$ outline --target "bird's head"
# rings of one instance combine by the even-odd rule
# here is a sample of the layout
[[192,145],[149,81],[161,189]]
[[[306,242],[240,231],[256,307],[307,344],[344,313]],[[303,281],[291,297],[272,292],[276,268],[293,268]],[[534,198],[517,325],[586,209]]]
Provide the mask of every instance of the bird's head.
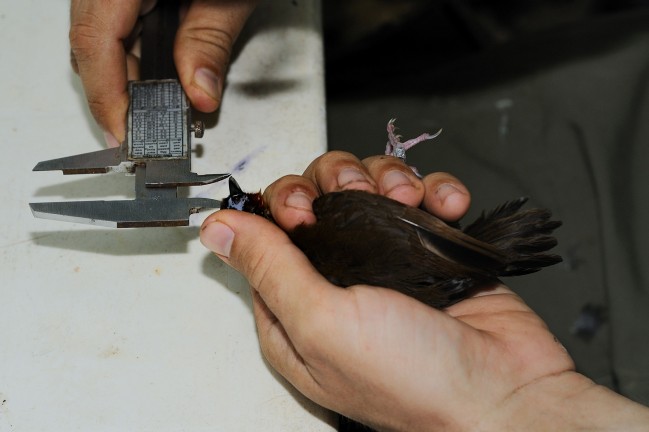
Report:
[[270,213],[263,200],[261,192],[253,193],[247,193],[242,190],[238,183],[233,177],[229,177],[229,189],[230,195],[221,201],[221,209],[233,209],[259,215],[272,220]]

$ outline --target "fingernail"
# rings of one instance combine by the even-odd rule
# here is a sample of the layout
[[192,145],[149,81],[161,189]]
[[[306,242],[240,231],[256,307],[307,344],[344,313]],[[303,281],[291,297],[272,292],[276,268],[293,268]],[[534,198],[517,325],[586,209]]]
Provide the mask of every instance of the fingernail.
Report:
[[382,181],[383,188],[385,192],[389,192],[398,187],[403,186],[413,186],[410,180],[406,174],[399,170],[390,170],[383,176]]
[[231,249],[234,238],[234,233],[232,229],[224,223],[218,222],[211,222],[202,229],[200,237],[200,241],[206,248],[219,255],[228,258],[230,254]]
[[290,194],[287,198],[285,202],[285,206],[303,210],[307,210],[312,211],[312,201],[310,197],[304,192],[297,191]]
[[109,148],[113,148],[121,146],[120,145],[120,144],[116,137],[109,132],[104,132],[104,137],[106,144]]
[[436,194],[442,205],[451,195],[459,193],[462,194],[464,193],[453,185],[448,183],[444,183],[437,188]]
[[217,76],[210,70],[206,68],[200,68],[195,71],[194,77],[194,83],[206,93],[207,95],[216,100],[220,99],[220,89],[218,85],[219,80]]
[[359,170],[352,168],[346,168],[341,170],[339,174],[337,179],[339,187],[343,188],[348,185],[352,183],[369,183],[367,179]]

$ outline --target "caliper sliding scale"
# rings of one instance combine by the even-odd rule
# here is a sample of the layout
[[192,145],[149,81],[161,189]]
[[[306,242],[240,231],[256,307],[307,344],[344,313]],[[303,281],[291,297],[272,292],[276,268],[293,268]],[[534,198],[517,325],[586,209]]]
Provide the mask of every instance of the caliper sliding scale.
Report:
[[191,123],[191,108],[178,79],[159,79],[177,75],[170,56],[146,56],[145,47],[152,51],[159,51],[164,44],[171,53],[177,24],[177,6],[173,0],[161,0],[151,13],[146,16],[143,23],[141,76],[154,79],[130,82],[128,86],[130,101],[127,119],[127,137],[120,147],[40,162],[35,166],[34,171],[60,170],[65,174],[89,174],[119,172],[135,175],[135,200],[49,202],[29,203],[35,217],[121,228],[138,227],[184,226],[189,225],[189,215],[205,208],[218,208],[221,201],[205,198],[185,198],[177,196],[178,187],[209,184],[227,178],[230,174],[213,174],[201,175],[191,172],[191,133],[200,138],[203,131],[202,122]]

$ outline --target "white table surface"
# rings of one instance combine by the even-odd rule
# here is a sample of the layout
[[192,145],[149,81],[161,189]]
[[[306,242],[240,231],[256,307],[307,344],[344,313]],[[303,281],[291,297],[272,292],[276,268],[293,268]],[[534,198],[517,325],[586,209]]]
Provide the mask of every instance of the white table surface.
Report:
[[[0,144],[5,153],[1,159],[0,290],[0,431],[331,431],[331,415],[299,395],[264,363],[257,342],[246,280],[209,254],[197,239],[201,217],[191,219],[193,226],[181,228],[111,229],[32,218],[28,202],[133,197],[134,178],[119,174],[64,176],[59,172],[31,172],[38,161],[102,149],[101,134],[88,113],[79,81],[69,67],[68,1],[0,0]],[[193,159],[193,171],[200,173],[234,172],[243,188],[260,189],[281,175],[300,172],[326,148],[321,31],[318,0],[275,0],[262,3],[239,42],[239,51],[232,66],[220,114],[199,141],[205,148],[203,157]],[[226,183],[191,189],[190,194],[219,198],[226,195]]]

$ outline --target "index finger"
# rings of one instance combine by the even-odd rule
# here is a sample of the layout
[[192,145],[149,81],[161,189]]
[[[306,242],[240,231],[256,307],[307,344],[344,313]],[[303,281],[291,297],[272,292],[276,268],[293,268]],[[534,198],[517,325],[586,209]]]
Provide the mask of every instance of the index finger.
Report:
[[101,127],[120,141],[125,138],[125,115],[128,108],[127,77],[127,57],[124,45],[124,41],[131,33],[136,24],[141,7],[141,1],[125,1],[111,2],[84,0],[73,0],[71,6],[71,15],[70,40],[72,56],[81,79],[90,110]]

